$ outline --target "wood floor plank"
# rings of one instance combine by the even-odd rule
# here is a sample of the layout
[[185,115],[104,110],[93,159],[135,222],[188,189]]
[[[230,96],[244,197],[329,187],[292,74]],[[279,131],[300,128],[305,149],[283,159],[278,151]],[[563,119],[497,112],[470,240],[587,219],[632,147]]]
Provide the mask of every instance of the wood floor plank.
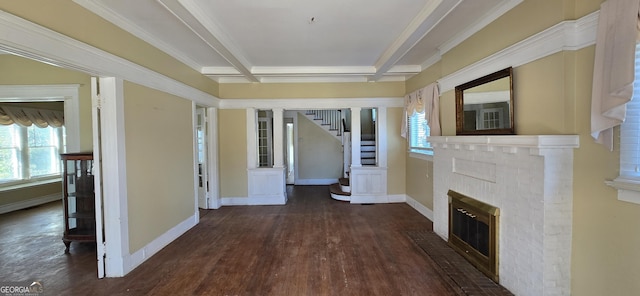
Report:
[[[200,223],[123,278],[97,279],[95,271],[95,248],[89,245],[72,244],[70,255],[64,255],[64,246],[61,241],[62,225],[59,205],[48,205],[39,209],[40,213],[30,218],[20,214],[0,215],[0,280],[7,281],[41,280],[48,295],[446,295],[456,295],[433,266],[433,261],[407,237],[406,232],[413,230],[432,230],[431,222],[405,204],[354,205],[330,199],[327,186],[289,186],[288,190],[289,202],[283,206],[238,206],[202,211]],[[24,268],[24,262],[43,267],[39,268]],[[21,225],[31,225],[29,230],[22,229]],[[31,218],[31,223],[19,222]],[[42,229],[45,233],[33,234]]]

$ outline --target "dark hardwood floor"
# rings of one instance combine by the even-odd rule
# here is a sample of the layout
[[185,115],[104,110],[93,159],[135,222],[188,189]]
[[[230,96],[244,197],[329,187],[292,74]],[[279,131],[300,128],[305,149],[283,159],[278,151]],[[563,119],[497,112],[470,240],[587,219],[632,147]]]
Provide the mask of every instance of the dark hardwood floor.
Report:
[[73,243],[69,255],[65,255],[62,240],[62,212],[58,202],[31,209],[0,215],[0,282],[41,281],[46,295],[456,295],[439,273],[432,260],[408,238],[407,231],[431,230],[431,222],[405,204],[354,205],[333,200],[329,197],[328,186],[288,187],[289,202],[284,206],[238,206],[202,211],[200,223],[123,278],[96,279],[95,245]]

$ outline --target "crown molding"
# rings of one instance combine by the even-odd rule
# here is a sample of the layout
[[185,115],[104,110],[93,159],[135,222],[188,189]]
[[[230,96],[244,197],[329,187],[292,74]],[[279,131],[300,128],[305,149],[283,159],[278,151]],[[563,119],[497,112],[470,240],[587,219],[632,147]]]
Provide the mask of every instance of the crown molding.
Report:
[[201,71],[202,74],[206,75],[217,76],[222,75],[227,76],[231,75],[232,76],[242,76],[243,74],[233,67],[202,67],[200,71]]
[[312,108],[317,109],[343,109],[355,107],[365,108],[380,107],[404,107],[404,97],[382,97],[380,98],[302,98],[280,99],[225,99],[221,101],[219,109],[244,109],[248,108],[267,109],[280,108],[288,110],[304,110]]
[[215,106],[219,105],[219,99],[216,97],[156,72],[92,46],[3,11],[0,11],[0,49],[13,54],[56,66],[79,71],[94,76],[105,76],[116,77],[164,92],[188,99],[205,106]]
[[458,85],[500,70],[505,68],[520,66],[534,61],[564,50],[578,50],[591,45],[595,44],[595,39],[599,12],[597,11],[574,21],[564,21],[515,44],[466,67],[459,70],[437,81],[439,82],[441,93],[452,90]]
[[265,67],[255,66],[250,69],[252,73],[257,76],[277,76],[282,75],[286,76],[305,75],[315,76],[324,74],[341,75],[372,75],[376,73],[376,68],[372,66],[345,66],[323,67]]

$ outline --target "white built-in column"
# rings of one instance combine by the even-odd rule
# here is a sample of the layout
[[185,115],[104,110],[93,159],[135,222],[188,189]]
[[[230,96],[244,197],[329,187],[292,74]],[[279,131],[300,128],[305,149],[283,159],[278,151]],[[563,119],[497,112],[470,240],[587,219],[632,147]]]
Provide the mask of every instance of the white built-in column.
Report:
[[273,149],[274,159],[273,168],[284,168],[284,151],[283,128],[283,108],[272,108],[273,118]]
[[286,180],[283,159],[283,108],[273,109],[273,141],[274,165],[270,168],[259,168],[257,159],[258,155],[257,140],[257,113],[255,108],[247,108],[247,160],[248,182],[248,197],[246,201],[241,204],[250,205],[272,205],[285,204],[287,199],[286,192]]
[[352,136],[351,147],[352,151],[351,156],[351,167],[360,167],[361,165],[361,107],[353,107],[349,110],[351,110],[351,138]]
[[257,119],[256,108],[248,108],[246,109],[247,147],[247,169],[255,169],[257,166]]

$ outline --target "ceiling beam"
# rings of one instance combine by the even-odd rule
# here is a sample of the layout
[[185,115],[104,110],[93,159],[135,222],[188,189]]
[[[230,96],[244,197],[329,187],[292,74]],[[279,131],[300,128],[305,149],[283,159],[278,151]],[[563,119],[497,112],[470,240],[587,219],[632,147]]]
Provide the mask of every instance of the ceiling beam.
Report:
[[163,6],[174,15],[214,50],[217,52],[242,74],[249,81],[258,83],[258,79],[251,73],[250,64],[243,56],[237,55],[241,52],[237,48],[231,41],[225,38],[222,32],[204,13],[204,9],[198,6],[194,1],[188,0],[156,0]]
[[388,47],[375,64],[376,72],[371,78],[372,81],[376,81],[383,77],[395,64],[399,60],[405,55],[428,33],[445,17],[457,6],[463,1],[461,0],[430,0],[409,24],[396,40]]

